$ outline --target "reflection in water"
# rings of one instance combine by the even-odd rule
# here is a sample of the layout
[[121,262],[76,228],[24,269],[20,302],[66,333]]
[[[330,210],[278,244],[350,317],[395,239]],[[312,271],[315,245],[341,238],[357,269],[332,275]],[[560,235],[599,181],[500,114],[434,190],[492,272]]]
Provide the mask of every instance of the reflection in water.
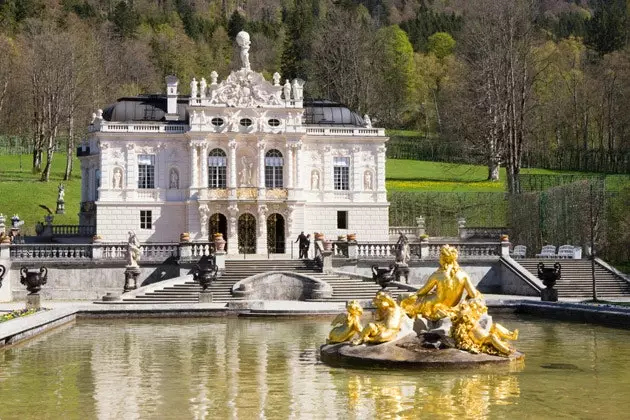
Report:
[[[630,332],[573,324],[512,318],[505,322],[521,329],[519,347],[528,356],[523,370],[489,369],[455,372],[423,371],[361,370],[332,368],[317,362],[317,349],[327,336],[329,320],[186,319],[182,320],[144,320],[84,322],[0,352],[0,418],[128,419],[141,418],[245,419],[256,418],[386,419],[447,418],[549,418],[561,413],[569,417],[617,417],[630,411],[626,402],[630,397]],[[578,369],[544,369],[544,365],[573,363]]]

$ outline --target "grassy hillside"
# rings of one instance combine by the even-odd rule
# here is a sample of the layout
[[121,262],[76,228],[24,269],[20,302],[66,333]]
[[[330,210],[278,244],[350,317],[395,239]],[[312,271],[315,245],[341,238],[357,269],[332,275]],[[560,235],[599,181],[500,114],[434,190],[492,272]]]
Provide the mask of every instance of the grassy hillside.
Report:
[[24,222],[24,231],[28,234],[33,234],[35,224],[39,221],[43,221],[47,211],[39,207],[40,203],[55,212],[59,183],[63,182],[65,189],[65,215],[54,215],[54,224],[78,224],[78,215],[81,197],[80,165],[78,159],[74,157],[74,171],[75,177],[69,181],[62,181],[65,169],[65,154],[56,154],[53,160],[49,182],[39,182],[40,174],[31,173],[31,155],[0,155],[0,212],[6,216],[8,223],[10,217],[17,213]]

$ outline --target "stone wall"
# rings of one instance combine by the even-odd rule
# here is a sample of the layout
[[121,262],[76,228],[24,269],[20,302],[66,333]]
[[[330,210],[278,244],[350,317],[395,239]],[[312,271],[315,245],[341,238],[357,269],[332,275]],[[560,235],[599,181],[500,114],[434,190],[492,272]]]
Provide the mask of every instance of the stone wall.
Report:
[[[356,204],[316,205],[309,203],[305,205],[304,214],[304,232],[321,232],[325,234],[326,238],[332,239],[336,239],[338,235],[345,235],[348,233],[356,233],[358,241],[389,241],[388,204],[370,204],[366,203]],[[337,211],[348,211],[348,229],[337,229]]]
[[[97,213],[97,233],[102,236],[103,241],[120,241],[120,238],[127,238],[129,231],[134,231],[141,242],[178,242],[180,233],[186,232],[186,208],[184,203],[162,204],[143,204],[127,203],[123,206],[116,204],[103,203],[99,202]],[[152,229],[140,229],[140,214],[141,210],[152,210]]]
[[332,294],[332,287],[328,284],[320,280],[312,278],[308,276],[295,273],[285,272],[269,272],[256,275],[238,282],[233,287],[234,296],[241,297],[248,300],[300,300],[329,298]]
[[[99,299],[108,292],[122,294],[124,283],[124,267],[120,266],[97,264],[89,262],[69,264],[56,263],[32,264],[23,264],[29,268],[38,268],[44,265],[48,270],[48,277],[47,284],[43,286],[40,294],[43,300],[95,300]],[[175,265],[142,265],[139,280],[138,287],[187,274],[191,270]],[[16,263],[7,271],[0,292],[0,301],[9,301],[24,300],[27,293],[26,287],[20,283],[20,272],[21,264]],[[0,262],[7,267],[6,263]]]
[[[461,262],[462,269],[468,273],[474,285],[483,293],[502,293],[502,279],[500,273],[498,260],[490,260],[492,261],[474,262]],[[428,278],[438,267],[438,261],[413,261],[410,263],[409,284],[419,287],[425,284]],[[343,261],[333,260],[334,268],[336,270],[355,273],[360,275],[372,277],[372,272],[371,267],[375,264],[382,268],[386,268],[392,261],[388,260],[360,260],[357,265],[349,263],[343,264]]]

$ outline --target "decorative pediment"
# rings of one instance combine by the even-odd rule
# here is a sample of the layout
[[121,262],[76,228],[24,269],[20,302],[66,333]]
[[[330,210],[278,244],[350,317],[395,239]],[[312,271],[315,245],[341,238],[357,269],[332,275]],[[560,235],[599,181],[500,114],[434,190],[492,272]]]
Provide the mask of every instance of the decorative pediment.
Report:
[[281,99],[282,91],[282,87],[273,85],[269,82],[265,80],[262,74],[243,68],[237,71],[233,71],[226,80],[215,86],[209,87],[210,105],[226,105],[232,107],[251,107],[280,106],[285,102]]

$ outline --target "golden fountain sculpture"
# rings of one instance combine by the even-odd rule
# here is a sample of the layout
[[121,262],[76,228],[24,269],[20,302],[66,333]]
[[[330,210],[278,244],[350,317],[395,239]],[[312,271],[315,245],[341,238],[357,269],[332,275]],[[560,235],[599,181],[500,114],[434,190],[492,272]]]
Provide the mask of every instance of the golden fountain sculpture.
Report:
[[389,294],[379,290],[374,298],[373,302],[376,308],[374,316],[374,322],[370,322],[360,333],[359,337],[351,342],[354,346],[364,343],[383,343],[391,341],[396,338],[403,327],[405,322],[408,318],[402,309]]
[[338,315],[333,322],[334,327],[329,336],[328,344],[351,341],[351,345],[388,343],[402,338],[406,334],[400,334],[402,329],[409,326],[411,319],[417,318],[416,331],[423,340],[428,338],[423,333],[428,332],[452,339],[456,348],[471,353],[483,353],[496,356],[523,358],[507,341],[517,340],[518,330],[511,331],[497,323],[492,323],[492,318],[488,315],[483,295],[475,288],[466,272],[461,269],[457,261],[458,253],[456,248],[446,245],[440,249],[440,266],[429,278],[425,286],[409,297],[403,300],[400,305],[388,294],[380,290],[372,300],[376,308],[373,321],[361,329],[361,315],[363,310],[357,301],[350,301],[347,305],[347,313]]
[[347,301],[346,308],[347,312],[345,313],[338,314],[331,324],[335,327],[330,331],[327,343],[329,344],[342,342],[351,340],[354,336],[362,331],[361,316],[363,313],[363,309],[357,300]]
[[460,267],[457,261],[458,255],[457,249],[448,245],[443,245],[440,251],[439,268],[429,278],[426,284],[413,295],[403,300],[400,305],[410,317],[422,317],[432,321],[438,321],[445,318],[450,318],[452,322],[451,335],[455,341],[457,348],[475,353],[484,353],[498,355],[509,355],[515,351],[504,340],[516,340],[518,336],[518,330],[512,332],[499,324],[493,323],[487,315],[487,309],[482,295],[475,287],[467,274]]

